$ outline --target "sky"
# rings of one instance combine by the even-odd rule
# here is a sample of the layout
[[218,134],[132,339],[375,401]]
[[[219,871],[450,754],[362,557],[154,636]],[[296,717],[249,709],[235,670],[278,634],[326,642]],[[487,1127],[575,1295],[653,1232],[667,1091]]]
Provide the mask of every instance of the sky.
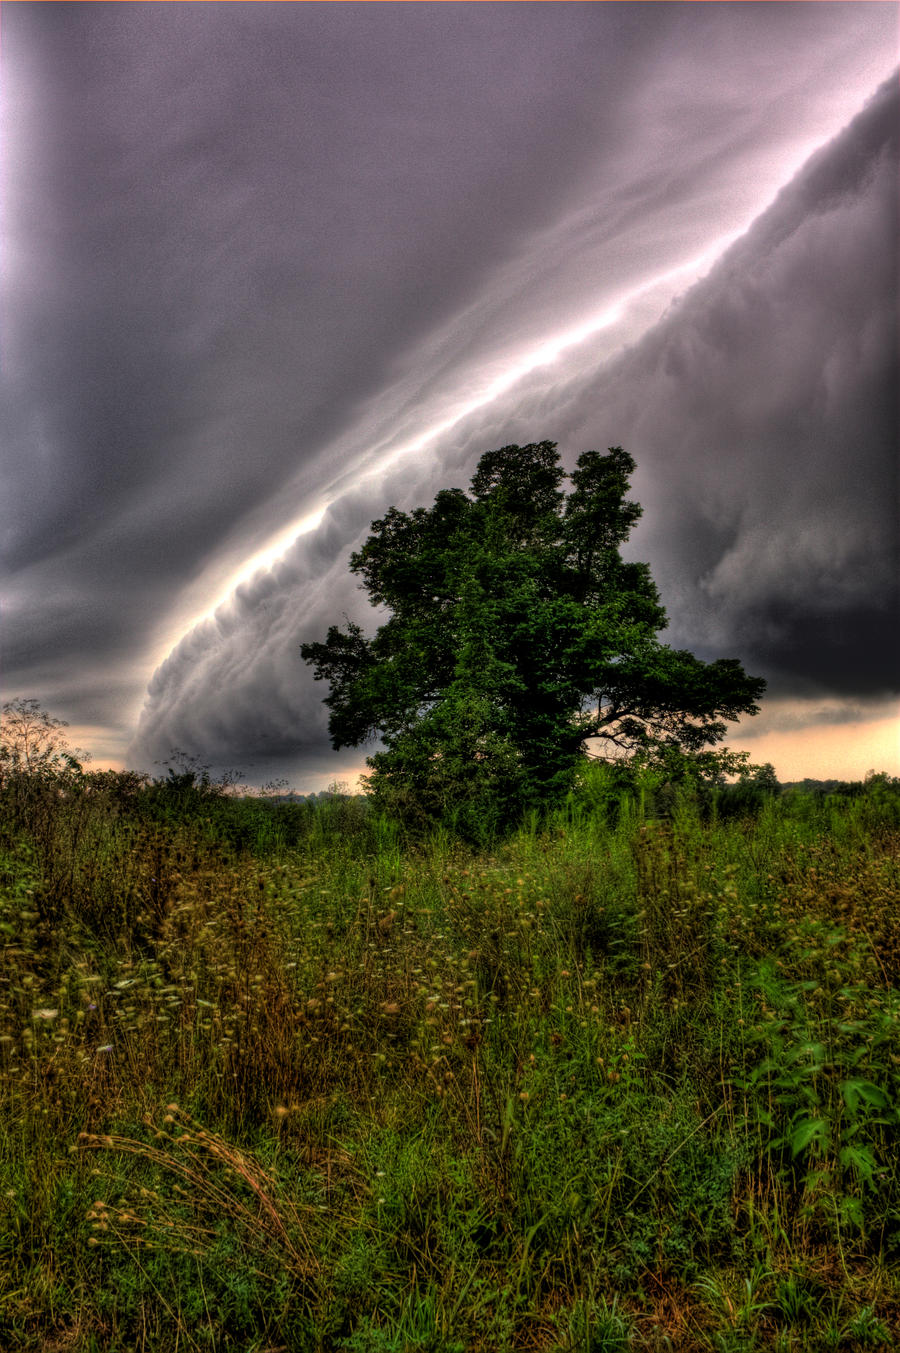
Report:
[[645,510],[626,553],[649,562],[671,622],[665,640],[705,658],[735,657],[769,684],[761,713],[727,739],[788,779],[900,772],[900,528],[898,524],[898,5],[892,2],[709,3],[45,4],[6,0],[0,18],[0,674],[3,699],[36,697],[102,765],[158,770],[176,748],[256,784],[278,778],[305,792],[357,777],[367,750],[331,751],[321,685],[302,661],[298,647],[348,616],[371,630],[378,622],[346,564],[386,507],[428,505],[441,487],[466,487],[481,453],[504,444],[556,440],[568,468],[583,450],[622,444],[638,462],[632,489]]

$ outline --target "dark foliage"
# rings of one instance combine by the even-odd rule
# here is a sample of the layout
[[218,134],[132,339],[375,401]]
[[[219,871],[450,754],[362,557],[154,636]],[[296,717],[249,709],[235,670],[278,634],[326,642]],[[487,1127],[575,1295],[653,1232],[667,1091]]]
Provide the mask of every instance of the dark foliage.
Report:
[[616,755],[696,761],[706,772],[720,767],[710,749],[723,739],[727,721],[756,710],[765,682],[746,675],[735,658],[708,663],[658,642],[667,620],[647,564],[623,561],[619,550],[642,512],[627,496],[634,461],[621,447],[580,456],[566,494],[556,444],[503,447],[482,457],[468,494],[456,488],[441,491],[430,509],[389,510],[350,563],[373,602],[392,613],[371,639],[355,624],[329,630],[324,642],[303,644],[303,657],[329,685],[330,731],[335,749],[380,739],[384,747],[370,758],[370,786],[377,803],[409,821],[446,821],[472,835],[509,825],[526,810],[554,804],[570,790],[591,738]]

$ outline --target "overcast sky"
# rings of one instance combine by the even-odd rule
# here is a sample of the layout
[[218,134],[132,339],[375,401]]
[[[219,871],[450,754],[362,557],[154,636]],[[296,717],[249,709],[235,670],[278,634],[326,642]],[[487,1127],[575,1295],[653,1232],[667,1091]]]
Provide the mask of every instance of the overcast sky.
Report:
[[787,777],[900,770],[896,714],[900,660],[897,446],[898,6],[893,3],[32,4],[4,3],[0,31],[0,396],[3,698],[38,697],[102,763],[154,766],[176,746],[255,782],[281,775],[302,790],[354,775],[366,753],[330,752],[322,696],[298,650],[344,615],[373,624],[346,560],[387,505],[428,504],[441,486],[466,486],[481,453],[512,441],[557,440],[568,465],[585,449],[622,443],[638,460],[634,492],[646,510],[628,552],[649,561],[670,615],[669,641],[706,657],[733,656],[770,683],[763,714],[731,739]]

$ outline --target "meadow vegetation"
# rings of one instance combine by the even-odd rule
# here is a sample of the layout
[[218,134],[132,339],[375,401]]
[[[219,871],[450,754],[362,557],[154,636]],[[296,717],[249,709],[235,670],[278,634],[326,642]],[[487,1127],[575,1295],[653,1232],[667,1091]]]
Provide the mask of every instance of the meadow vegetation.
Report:
[[562,807],[499,840],[466,845],[444,830],[413,840],[362,800],[338,794],[312,805],[230,795],[191,771],[158,781],[58,764],[0,767],[0,1345],[3,1349],[288,1351],[620,1350],[887,1349],[900,1329],[900,783],[882,776],[826,794],[756,785],[673,788],[649,772],[630,778],[590,765]]

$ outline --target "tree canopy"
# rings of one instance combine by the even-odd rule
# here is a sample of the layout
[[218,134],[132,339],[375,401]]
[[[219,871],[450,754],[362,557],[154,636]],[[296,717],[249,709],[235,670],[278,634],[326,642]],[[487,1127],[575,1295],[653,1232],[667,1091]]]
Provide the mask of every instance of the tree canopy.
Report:
[[647,564],[623,561],[620,551],[642,511],[627,495],[635,462],[621,447],[581,454],[564,493],[565,474],[554,442],[496,449],[482,456],[468,493],[454,487],[439,492],[432,507],[403,512],[391,507],[349,563],[373,603],[391,614],[370,639],[357,624],[329,628],[325,641],[302,644],[302,654],[317,679],[329,681],[330,736],[335,749],[380,740],[384,748],[369,758],[369,788],[382,803],[408,817],[498,825],[559,799],[570,789],[591,739],[600,738],[606,754],[702,758],[725,736],[726,721],[757,712],[765,681],[747,675],[736,658],[707,663],[658,641],[667,619]]

